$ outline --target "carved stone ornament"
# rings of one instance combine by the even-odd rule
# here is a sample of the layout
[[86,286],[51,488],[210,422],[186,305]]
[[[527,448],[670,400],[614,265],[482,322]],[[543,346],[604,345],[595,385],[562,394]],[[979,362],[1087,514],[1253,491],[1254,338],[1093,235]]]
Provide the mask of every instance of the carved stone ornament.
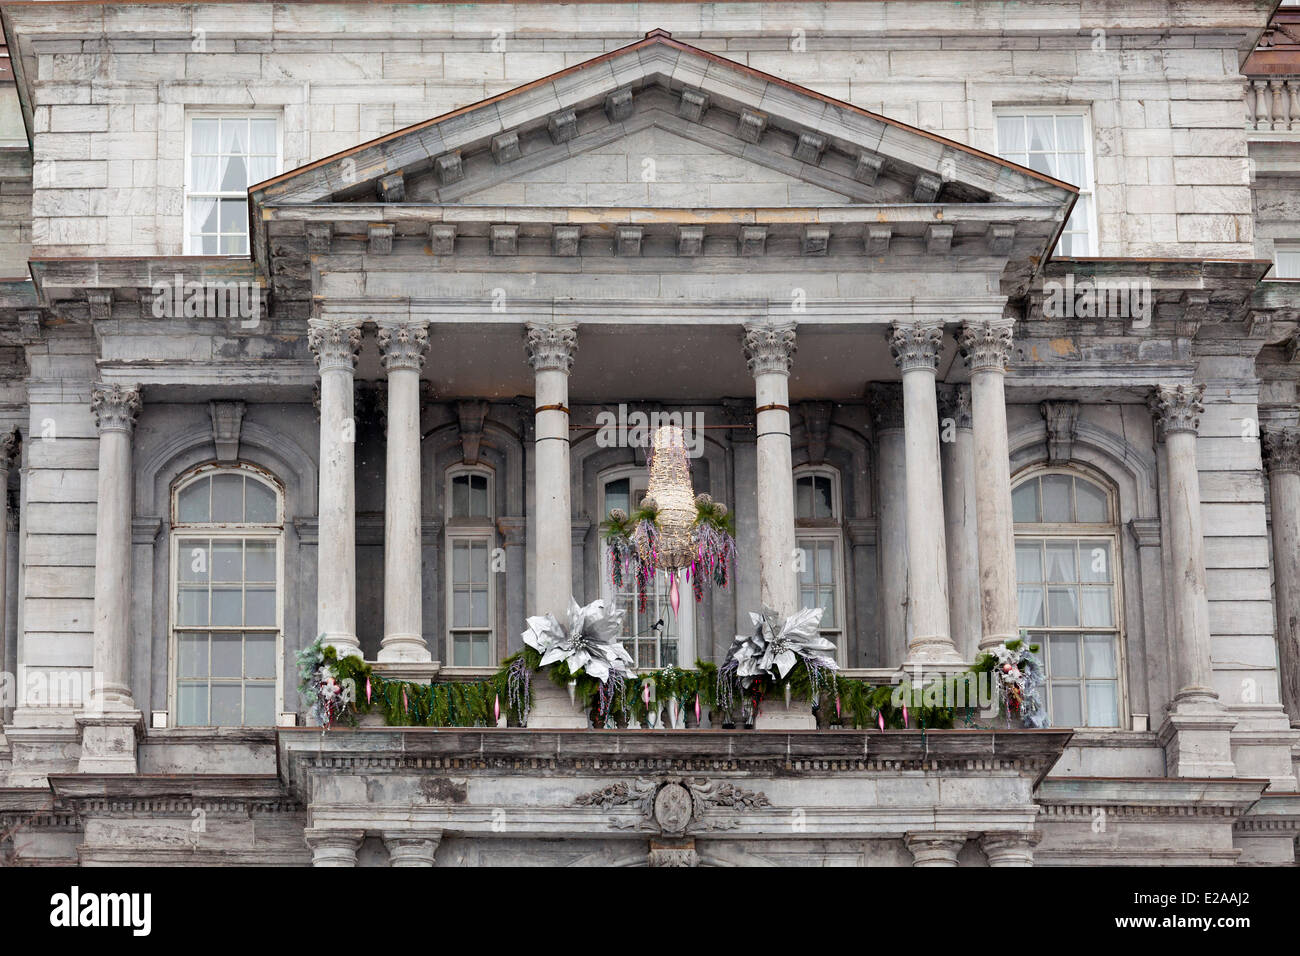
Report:
[[571,371],[577,347],[577,331],[575,326],[569,325],[529,323],[525,329],[525,343],[530,363],[534,371],[559,370],[567,374]]
[[1263,458],[1265,466],[1271,474],[1291,473],[1300,475],[1300,428],[1291,427],[1265,429],[1261,436],[1263,447]]
[[1049,401],[1040,402],[1040,412],[1045,422],[1047,430],[1048,459],[1050,463],[1067,463],[1071,458],[1077,430],[1078,403],[1073,401]]
[[361,328],[356,324],[338,321],[313,319],[309,321],[308,343],[317,361],[318,369],[322,372],[332,369],[343,369],[351,371],[355,368],[355,361],[361,345]]
[[129,387],[117,385],[96,384],[93,388],[91,406],[99,432],[116,431],[129,433],[133,430],[136,418],[142,407],[140,391],[137,387]]
[[932,371],[936,369],[943,338],[943,327],[941,323],[897,323],[892,326],[890,341],[890,350],[896,364],[902,372],[920,369]]
[[21,448],[21,431],[15,426],[0,434],[0,470],[7,471],[14,463]]
[[901,383],[872,383],[868,389],[869,407],[874,430],[878,435],[880,431],[902,429],[904,425],[903,393]]
[[766,373],[788,374],[792,365],[794,353],[797,349],[795,327],[791,325],[780,326],[752,325],[745,327],[744,340],[744,351],[751,376]]
[[1013,338],[1013,328],[1011,322],[986,322],[965,324],[957,338],[962,356],[972,371],[990,370],[1004,371],[1009,361]]
[[1204,383],[1192,385],[1158,386],[1150,393],[1148,404],[1164,435],[1180,432],[1196,433],[1199,428],[1199,419],[1204,410],[1202,401],[1205,389]]
[[705,811],[752,811],[772,806],[763,792],[744,790],[728,782],[716,783],[700,778],[673,778],[656,781],[640,778],[631,782],[619,782],[575,798],[576,806],[588,806],[606,810],[628,807],[641,811],[638,819],[611,818],[611,824],[618,829],[635,829],[656,831],[669,836],[680,836],[691,830],[732,829],[738,824],[734,817],[718,819],[716,812],[705,820]]
[[973,429],[973,419],[970,388],[966,385],[957,384],[941,386],[938,393],[938,404],[940,420],[951,419],[958,429]]
[[427,327],[423,324],[406,322],[398,324],[381,324],[377,329],[376,340],[386,370],[411,369],[418,371],[422,369],[429,340]]

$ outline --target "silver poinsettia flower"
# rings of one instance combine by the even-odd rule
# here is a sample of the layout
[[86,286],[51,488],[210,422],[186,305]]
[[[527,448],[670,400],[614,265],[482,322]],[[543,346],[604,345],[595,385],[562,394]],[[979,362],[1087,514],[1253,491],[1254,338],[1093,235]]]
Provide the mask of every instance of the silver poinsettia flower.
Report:
[[561,661],[565,662],[571,674],[582,672],[603,683],[613,674],[629,675],[634,662],[620,640],[625,612],[603,598],[581,607],[571,597],[569,605],[567,627],[559,623],[553,615],[528,617],[522,637],[525,643],[539,652],[541,658],[539,666],[544,667]]
[[836,671],[837,663],[826,652],[834,653],[835,645],[819,635],[819,625],[823,612],[823,608],[805,608],[784,619],[775,611],[765,607],[762,612],[749,614],[755,629],[750,635],[737,635],[728,657],[736,661],[736,676],[745,681],[762,675],[784,680],[801,657],[819,667]]

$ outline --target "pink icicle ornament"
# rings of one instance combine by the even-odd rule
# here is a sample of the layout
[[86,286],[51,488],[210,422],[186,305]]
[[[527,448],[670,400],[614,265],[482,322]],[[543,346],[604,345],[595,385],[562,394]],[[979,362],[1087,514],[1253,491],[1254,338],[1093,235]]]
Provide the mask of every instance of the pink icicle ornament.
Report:
[[837,719],[842,717],[841,698],[837,693],[835,701],[836,709],[836,713]]
[[409,705],[407,693],[405,685],[402,689],[402,694],[403,708],[404,712],[409,711]]
[[494,716],[494,723],[499,723],[500,719],[500,707],[499,694],[494,696],[494,706],[493,710]]
[[674,617],[678,614],[680,603],[680,597],[676,572],[671,572],[671,578],[670,599]]
[[698,691],[695,696],[694,705],[694,712],[697,725],[699,724],[701,717],[701,706]]
[[367,703],[370,704],[372,700],[372,691],[371,682],[369,677],[367,677],[366,682],[365,689],[366,693]]
[[904,724],[905,728],[909,728],[909,716],[907,707],[905,703],[902,706],[902,711]]
[[878,710],[877,714],[878,720],[878,725],[881,731],[884,731],[885,725],[883,716],[882,712]]

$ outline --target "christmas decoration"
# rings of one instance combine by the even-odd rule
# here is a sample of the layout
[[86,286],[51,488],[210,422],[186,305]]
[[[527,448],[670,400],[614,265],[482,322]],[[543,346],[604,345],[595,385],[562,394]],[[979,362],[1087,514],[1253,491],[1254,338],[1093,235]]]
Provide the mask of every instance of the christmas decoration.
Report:
[[1043,727],[1048,725],[1048,717],[1042,695],[1045,679],[1042,662],[1035,654],[1039,649],[1037,644],[1026,644],[1023,638],[998,645],[981,654],[971,671],[989,675],[997,692],[1000,716],[1006,718],[1008,728],[1016,722],[1025,727]]

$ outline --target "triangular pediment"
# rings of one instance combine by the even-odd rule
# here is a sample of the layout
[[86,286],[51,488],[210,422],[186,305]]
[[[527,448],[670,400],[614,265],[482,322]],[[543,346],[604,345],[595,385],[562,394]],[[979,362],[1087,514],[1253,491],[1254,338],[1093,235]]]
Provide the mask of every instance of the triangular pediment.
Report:
[[869,112],[672,39],[656,30],[643,40],[503,94],[334,155],[253,187],[253,204],[275,206],[330,203],[526,204],[558,206],[726,206],[999,202],[1067,206],[1078,192],[1068,185],[958,143]]

